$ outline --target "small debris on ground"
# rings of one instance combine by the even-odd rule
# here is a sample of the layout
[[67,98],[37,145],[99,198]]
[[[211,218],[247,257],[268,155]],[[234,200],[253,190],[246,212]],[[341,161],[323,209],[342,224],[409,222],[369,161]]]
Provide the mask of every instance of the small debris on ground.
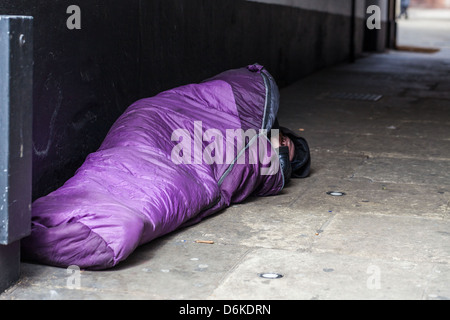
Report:
[[206,244],[214,244],[214,241],[206,240],[196,240],[195,243]]

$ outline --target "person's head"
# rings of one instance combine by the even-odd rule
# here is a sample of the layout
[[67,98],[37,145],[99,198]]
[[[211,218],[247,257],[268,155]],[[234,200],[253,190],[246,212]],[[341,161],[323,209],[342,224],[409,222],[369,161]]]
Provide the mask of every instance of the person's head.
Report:
[[284,135],[281,131],[279,134],[279,142],[281,146],[285,146],[288,147],[289,151],[289,160],[292,162],[294,160],[295,154],[295,145],[293,141],[288,137],[290,136]]
[[310,171],[310,163],[311,165],[310,152],[309,147],[307,141],[296,133],[289,129],[284,127],[280,127],[280,146],[289,148],[289,159],[291,170],[291,178],[303,178],[309,175]]

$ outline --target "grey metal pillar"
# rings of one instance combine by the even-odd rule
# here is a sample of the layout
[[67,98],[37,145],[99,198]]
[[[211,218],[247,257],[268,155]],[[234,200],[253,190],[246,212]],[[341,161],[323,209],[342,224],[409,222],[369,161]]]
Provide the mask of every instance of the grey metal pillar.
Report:
[[20,240],[29,234],[31,222],[31,176],[32,160],[32,88],[33,64],[32,17],[22,16],[0,16],[0,293],[18,279],[20,272]]

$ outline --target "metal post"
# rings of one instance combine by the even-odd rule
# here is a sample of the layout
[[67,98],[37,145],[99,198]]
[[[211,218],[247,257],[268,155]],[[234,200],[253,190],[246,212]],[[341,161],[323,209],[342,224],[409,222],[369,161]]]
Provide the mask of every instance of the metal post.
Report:
[[0,292],[17,280],[20,272],[20,239],[28,235],[30,231],[31,213],[32,124],[32,92],[33,56],[32,17],[24,16],[0,16]]

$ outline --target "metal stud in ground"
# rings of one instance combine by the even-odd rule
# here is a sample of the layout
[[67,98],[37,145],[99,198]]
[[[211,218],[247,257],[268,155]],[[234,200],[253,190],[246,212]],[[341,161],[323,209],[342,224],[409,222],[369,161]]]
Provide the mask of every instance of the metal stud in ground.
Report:
[[259,274],[260,277],[266,279],[279,279],[285,277],[281,274],[277,273],[263,273]]
[[346,194],[346,193],[338,191],[331,191],[327,192],[328,195],[333,196],[345,196]]

